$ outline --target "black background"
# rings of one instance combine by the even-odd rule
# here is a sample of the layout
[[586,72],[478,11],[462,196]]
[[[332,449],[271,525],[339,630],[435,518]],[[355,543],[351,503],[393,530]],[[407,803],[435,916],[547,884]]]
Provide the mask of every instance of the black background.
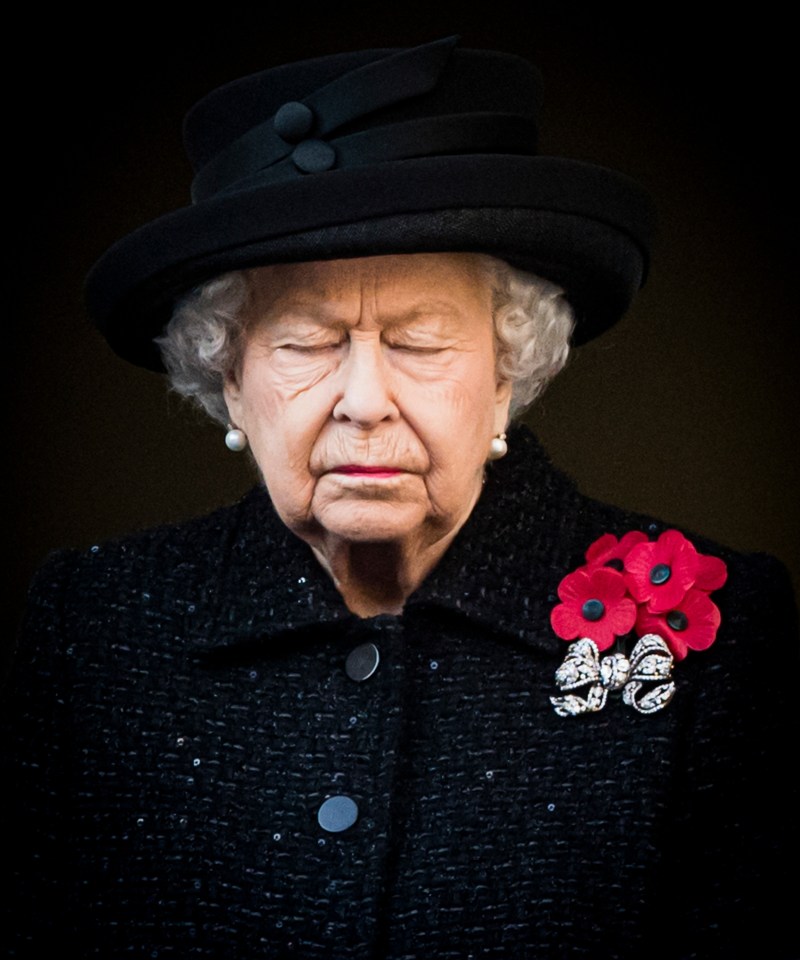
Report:
[[255,481],[246,459],[226,452],[221,431],[165,391],[161,379],[115,358],[86,320],[81,289],[86,270],[110,243],[145,221],[187,202],[190,171],[179,140],[181,119],[191,103],[222,82],[282,62],[360,47],[412,45],[458,32],[464,45],[509,50],[537,61],[546,79],[541,151],[589,160],[628,172],[652,191],[660,213],[660,233],[649,280],[628,316],[612,331],[578,352],[528,418],[553,456],[590,495],[646,512],[738,548],[766,550],[785,560],[800,583],[797,430],[798,423],[795,225],[795,55],[790,24],[763,4],[757,19],[699,20],[693,8],[651,5],[637,13],[625,9],[491,3],[478,15],[412,4],[284,4],[280,26],[267,4],[260,12],[227,3],[211,20],[190,9],[180,24],[118,5],[105,16],[28,13],[29,27],[6,39],[23,56],[5,125],[10,137],[6,211],[12,250],[6,288],[22,294],[3,324],[11,345],[13,413],[10,429],[12,564],[7,580],[18,603],[32,570],[52,548],[87,544],[153,524],[195,515],[234,498]]

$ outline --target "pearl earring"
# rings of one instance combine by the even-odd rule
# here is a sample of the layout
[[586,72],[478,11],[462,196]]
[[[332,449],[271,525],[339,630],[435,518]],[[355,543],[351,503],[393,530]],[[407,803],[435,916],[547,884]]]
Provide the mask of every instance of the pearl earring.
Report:
[[506,433],[502,433],[492,439],[490,445],[489,460],[496,460],[500,459],[506,455],[508,451],[508,445],[506,439]]
[[229,424],[225,437],[225,443],[228,449],[234,452],[242,452],[247,446],[247,438],[244,432],[240,429],[236,428]]

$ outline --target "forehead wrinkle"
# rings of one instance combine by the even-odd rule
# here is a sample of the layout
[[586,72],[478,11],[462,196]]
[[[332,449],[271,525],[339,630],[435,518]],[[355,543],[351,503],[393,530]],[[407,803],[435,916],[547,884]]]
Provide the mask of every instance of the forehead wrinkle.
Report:
[[436,319],[455,320],[463,318],[467,312],[447,302],[435,301],[422,301],[407,309],[399,308],[395,311],[382,314],[380,319],[385,326],[390,327],[427,319]]
[[[409,281],[414,279],[404,270],[386,270],[383,257],[365,260],[337,262],[335,272],[329,262],[261,268],[252,272],[251,279],[273,281],[265,283],[256,282],[252,322],[274,321],[289,313],[288,319],[307,320],[325,325],[356,326],[365,321],[391,326],[414,321],[427,314],[457,319],[466,316],[464,305],[440,298],[434,289],[415,290]],[[474,288],[486,287],[485,279],[467,273],[459,262],[453,272],[460,285],[465,281]],[[482,299],[480,290],[477,299]]]
[[326,304],[321,305],[305,301],[296,301],[284,308],[278,303],[273,303],[268,309],[252,318],[251,325],[253,329],[260,328],[270,336],[289,335],[298,327],[303,334],[309,334],[316,330],[346,331],[352,324],[335,309]]

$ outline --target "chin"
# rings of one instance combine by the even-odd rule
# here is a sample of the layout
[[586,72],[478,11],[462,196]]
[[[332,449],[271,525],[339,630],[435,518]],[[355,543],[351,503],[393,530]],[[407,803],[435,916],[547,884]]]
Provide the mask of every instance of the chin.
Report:
[[426,519],[418,505],[389,505],[385,503],[376,502],[345,507],[340,506],[329,508],[317,516],[317,520],[327,535],[339,539],[356,543],[383,543],[400,542],[413,538],[421,531]]

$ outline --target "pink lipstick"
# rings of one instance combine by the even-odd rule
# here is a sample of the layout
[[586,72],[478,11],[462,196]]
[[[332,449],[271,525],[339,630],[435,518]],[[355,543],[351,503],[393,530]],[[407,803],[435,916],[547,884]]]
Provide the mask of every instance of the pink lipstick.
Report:
[[357,477],[361,476],[381,479],[393,477],[399,475],[402,471],[394,468],[383,466],[368,466],[356,464],[348,464],[335,467],[331,472]]

